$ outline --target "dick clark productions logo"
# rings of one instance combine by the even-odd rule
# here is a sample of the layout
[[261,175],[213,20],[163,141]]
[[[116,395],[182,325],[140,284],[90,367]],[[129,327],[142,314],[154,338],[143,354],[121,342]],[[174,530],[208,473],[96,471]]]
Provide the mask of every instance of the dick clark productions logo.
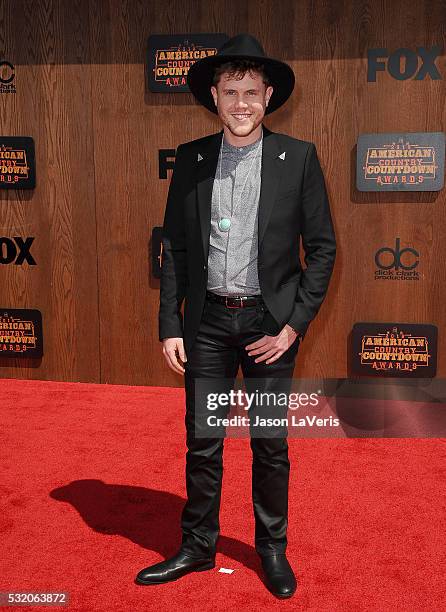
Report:
[[6,60],[0,60],[0,94],[16,93],[16,88],[14,82],[15,78],[14,65]]
[[395,247],[383,246],[376,251],[374,260],[376,265],[375,274],[375,280],[397,280],[401,281],[412,280],[420,280],[420,275],[417,269],[419,262],[419,252],[412,247],[407,247],[401,248],[401,240],[398,236],[395,241]]

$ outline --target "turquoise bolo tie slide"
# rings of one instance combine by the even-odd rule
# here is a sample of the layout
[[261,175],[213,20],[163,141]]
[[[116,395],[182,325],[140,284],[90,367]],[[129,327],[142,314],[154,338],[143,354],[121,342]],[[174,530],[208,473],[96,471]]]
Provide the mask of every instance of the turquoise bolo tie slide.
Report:
[[218,226],[221,231],[226,232],[229,230],[231,224],[231,220],[228,218],[221,218],[218,223]]

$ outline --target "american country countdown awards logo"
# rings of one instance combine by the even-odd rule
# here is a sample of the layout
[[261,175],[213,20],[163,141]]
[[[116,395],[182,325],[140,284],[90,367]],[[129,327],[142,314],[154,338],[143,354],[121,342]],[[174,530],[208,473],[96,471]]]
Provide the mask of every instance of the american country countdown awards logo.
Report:
[[151,35],[148,40],[148,72],[149,90],[156,93],[169,92],[186,92],[190,91],[187,85],[187,76],[190,66],[199,59],[216,54],[218,50],[229,37],[225,34],[216,33],[214,34],[188,34],[166,35]]
[[0,189],[29,189],[35,187],[35,157],[34,142],[31,137],[7,136],[0,136]]
[[415,281],[420,280],[421,275],[417,268],[420,262],[419,258],[420,256],[419,252],[411,246],[407,246],[401,247],[401,239],[397,237],[393,248],[389,245],[383,246],[376,251],[374,259],[375,265],[375,280],[406,281]]
[[5,357],[9,357],[13,358],[20,357],[41,357],[43,353],[42,317],[40,311],[33,309],[10,309],[0,308],[0,358]]
[[399,323],[373,323],[361,322],[354,324],[352,332],[352,370],[355,375],[373,375],[397,377],[434,377],[436,373],[437,349],[437,327],[429,324]]
[[0,94],[16,93],[15,81],[15,77],[14,66],[9,61],[5,60],[0,60]]
[[437,191],[442,189],[444,182],[445,137],[443,132],[419,133],[405,133],[362,134],[358,137],[357,148],[357,170],[356,183],[358,191]]

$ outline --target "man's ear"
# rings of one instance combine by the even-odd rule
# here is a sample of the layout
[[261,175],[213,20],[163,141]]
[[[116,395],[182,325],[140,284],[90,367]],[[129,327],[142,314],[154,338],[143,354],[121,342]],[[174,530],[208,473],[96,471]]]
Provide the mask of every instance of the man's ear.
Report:
[[273,92],[273,88],[272,86],[268,86],[265,93],[266,93],[266,106],[268,106],[269,99],[271,98]]
[[211,86],[211,93],[214,99],[215,106],[217,107],[217,96],[218,98],[217,90],[215,86]]

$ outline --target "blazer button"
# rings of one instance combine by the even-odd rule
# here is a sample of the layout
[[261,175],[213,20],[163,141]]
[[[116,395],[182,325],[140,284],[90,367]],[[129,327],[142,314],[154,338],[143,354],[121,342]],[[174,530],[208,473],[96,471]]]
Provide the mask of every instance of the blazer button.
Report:
[[206,270],[207,268],[207,267],[205,264],[203,267],[203,270]]

